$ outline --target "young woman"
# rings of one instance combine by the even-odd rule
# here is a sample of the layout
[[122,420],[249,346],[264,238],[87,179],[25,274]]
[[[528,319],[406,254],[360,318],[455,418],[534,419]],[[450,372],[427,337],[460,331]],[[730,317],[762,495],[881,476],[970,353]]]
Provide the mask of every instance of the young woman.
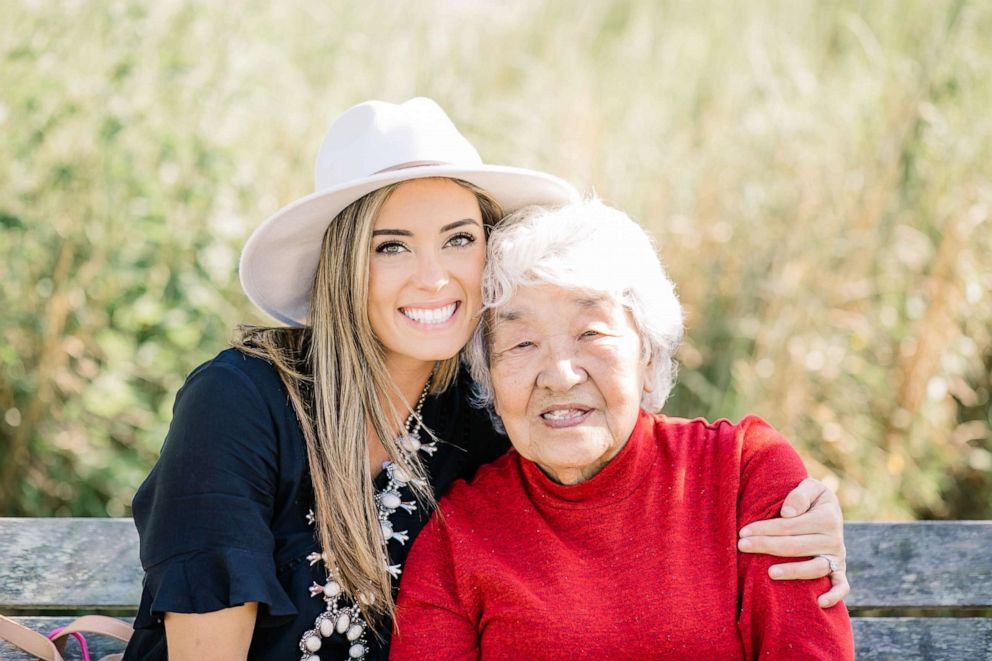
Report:
[[[194,370],[177,396],[174,417],[159,460],[133,501],[146,577],[140,610],[125,658],[216,659],[383,659],[388,651],[395,586],[410,543],[423,526],[437,497],[456,479],[468,477],[509,448],[484,414],[466,404],[471,384],[457,357],[476,326],[487,232],[504,214],[531,204],[560,204],[577,198],[573,188],[558,178],[532,171],[486,164],[435,103],[424,98],[397,105],[371,101],[348,110],[332,125],[317,157],[316,192],[280,210],[250,237],[241,259],[241,280],[251,300],[287,327],[242,329],[234,347]],[[841,563],[844,554],[837,500],[817,482],[805,481],[786,500],[802,517],[765,524],[748,538],[754,552],[830,556],[782,566],[785,578],[820,578],[835,569],[835,585],[822,605],[834,604],[847,592]]]

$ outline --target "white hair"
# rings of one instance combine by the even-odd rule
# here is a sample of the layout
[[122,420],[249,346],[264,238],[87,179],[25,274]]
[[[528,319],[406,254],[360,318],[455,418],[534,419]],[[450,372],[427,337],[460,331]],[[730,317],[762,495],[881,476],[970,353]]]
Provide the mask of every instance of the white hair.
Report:
[[506,304],[519,287],[550,285],[566,289],[607,295],[628,309],[641,338],[645,361],[654,371],[656,387],[642,396],[641,407],[650,411],[660,411],[674,384],[675,368],[673,356],[683,337],[683,315],[673,284],[665,272],[649,235],[625,213],[605,205],[596,198],[552,208],[534,206],[522,208],[499,223],[489,239],[489,255],[482,281],[483,318],[465,350],[464,358],[476,383],[472,403],[491,412],[494,395],[490,367],[491,322],[495,310]]

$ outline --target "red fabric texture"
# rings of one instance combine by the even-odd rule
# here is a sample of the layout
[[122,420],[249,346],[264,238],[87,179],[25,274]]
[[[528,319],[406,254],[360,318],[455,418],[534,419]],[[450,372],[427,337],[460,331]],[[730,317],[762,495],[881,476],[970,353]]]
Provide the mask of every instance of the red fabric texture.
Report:
[[829,589],[829,580],[773,582],[766,574],[773,557],[738,553],[736,549],[737,531],[749,522],[776,516],[784,498],[807,474],[800,459],[785,439],[759,418],[749,417],[738,423],[674,419],[642,412],[631,438],[615,459],[593,478],[577,486],[559,486],[514,451],[479,472],[471,484],[456,483],[412,548],[400,586],[390,659],[570,659],[854,659],[850,619],[843,603],[824,611],[815,598]]

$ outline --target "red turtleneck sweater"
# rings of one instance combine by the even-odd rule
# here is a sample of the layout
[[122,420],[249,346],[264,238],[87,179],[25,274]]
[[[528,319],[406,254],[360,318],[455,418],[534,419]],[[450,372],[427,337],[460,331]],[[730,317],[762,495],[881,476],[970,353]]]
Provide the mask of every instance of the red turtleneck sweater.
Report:
[[774,582],[766,576],[773,557],[737,553],[737,531],[748,522],[776,516],[785,496],[806,474],[801,461],[785,439],[760,419],[750,416],[737,424],[674,419],[642,413],[627,445],[599,474],[579,485],[563,486],[550,481],[536,465],[513,452],[481,470],[471,484],[458,482],[440,504],[443,520],[435,515],[417,538],[403,572],[390,659],[570,659],[831,659],[853,659],[853,638],[845,605],[822,610],[814,600],[829,588],[828,580]]

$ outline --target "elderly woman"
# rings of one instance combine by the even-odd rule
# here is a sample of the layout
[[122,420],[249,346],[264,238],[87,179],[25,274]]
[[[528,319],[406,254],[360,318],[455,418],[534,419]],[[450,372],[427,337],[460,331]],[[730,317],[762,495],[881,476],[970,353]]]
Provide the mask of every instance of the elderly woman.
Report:
[[513,451],[480,471],[471,483],[457,482],[414,544],[400,588],[391,659],[562,659],[734,658],[853,659],[851,625],[844,605],[822,610],[815,600],[828,581],[774,582],[766,578],[772,557],[737,552],[737,529],[776,514],[790,488],[806,476],[802,461],[784,438],[761,419],[750,415],[739,422],[676,419],[657,414],[674,384],[673,355],[682,336],[682,309],[645,232],[624,214],[591,200],[550,211],[531,207],[515,214],[493,233],[483,289],[486,313],[467,354],[481,404],[488,405],[509,435]]

